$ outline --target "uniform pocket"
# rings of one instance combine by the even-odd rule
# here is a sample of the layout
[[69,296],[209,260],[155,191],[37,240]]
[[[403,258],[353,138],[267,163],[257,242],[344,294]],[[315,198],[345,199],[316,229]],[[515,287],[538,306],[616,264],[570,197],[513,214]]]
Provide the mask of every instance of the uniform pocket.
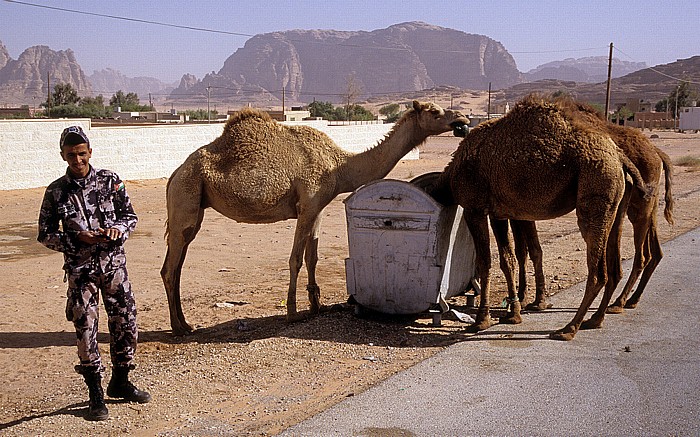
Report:
[[104,219],[103,227],[110,227],[116,220],[115,205],[114,207],[113,199],[110,195],[109,197],[102,198],[100,199],[98,207]]

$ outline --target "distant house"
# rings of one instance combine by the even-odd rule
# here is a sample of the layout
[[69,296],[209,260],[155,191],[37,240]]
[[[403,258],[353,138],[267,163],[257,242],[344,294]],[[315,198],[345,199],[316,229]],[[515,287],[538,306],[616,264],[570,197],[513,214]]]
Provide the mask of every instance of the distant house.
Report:
[[[302,110],[302,107],[292,107],[292,110],[268,110],[264,111],[270,115],[272,119],[282,122],[295,121],[301,121],[306,120],[310,118],[310,111],[306,110]],[[226,112],[229,117],[239,111],[237,110],[230,110]]]
[[176,110],[172,110],[168,112],[147,111],[141,112],[122,111],[118,110],[113,112],[111,118],[123,122],[171,123],[184,123],[189,121],[189,116],[184,114],[178,114]]
[[692,130],[699,131],[700,129],[700,107],[695,106],[695,107],[680,107],[679,122],[678,128],[680,132]]
[[636,112],[634,115],[634,121],[626,121],[624,125],[631,127],[636,127],[643,130],[646,129],[652,130],[653,129],[673,129],[675,121],[672,113],[664,112]]
[[28,105],[22,105],[21,107],[5,108],[0,108],[0,119],[5,119],[12,118],[12,119],[31,118],[32,114]]
[[302,110],[301,107],[292,107],[292,110],[278,110],[271,110],[265,111],[275,120],[284,122],[293,121],[301,121],[310,117],[311,116],[310,111],[306,110]]
[[628,108],[631,112],[635,113],[646,112],[652,112],[652,103],[643,99],[636,99],[628,98],[624,106]]

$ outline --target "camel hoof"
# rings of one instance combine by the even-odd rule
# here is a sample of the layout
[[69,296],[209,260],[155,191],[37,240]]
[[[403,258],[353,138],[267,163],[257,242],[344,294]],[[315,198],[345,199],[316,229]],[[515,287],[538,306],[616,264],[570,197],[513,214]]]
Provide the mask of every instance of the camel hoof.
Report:
[[190,325],[186,322],[180,322],[179,324],[175,325],[171,325],[172,334],[176,336],[181,336],[191,334],[196,330]]
[[593,329],[599,329],[602,327],[603,321],[601,320],[597,320],[592,318],[590,319],[585,321],[580,325],[580,329],[588,330]]
[[474,333],[485,330],[492,326],[494,323],[490,316],[486,316],[486,317],[478,319],[476,322],[466,328],[467,332]]
[[563,328],[565,329],[558,330],[553,332],[549,334],[549,338],[554,340],[565,341],[571,341],[575,337],[576,331],[571,331],[567,328]]
[[609,314],[619,314],[624,312],[624,311],[623,307],[617,304],[613,305],[611,305],[606,308],[606,313]]
[[634,309],[637,307],[638,303],[639,302],[633,301],[628,301],[624,306],[624,308],[630,309]]
[[293,313],[288,313],[286,317],[286,321],[290,323],[302,321],[306,319],[307,317],[301,313],[295,312]]
[[499,323],[502,324],[518,324],[522,323],[522,319],[520,315],[521,314],[512,314],[506,316],[499,319]]
[[546,301],[535,301],[531,303],[527,305],[526,304],[525,310],[529,311],[536,312],[544,311],[553,307],[553,304],[549,303]]

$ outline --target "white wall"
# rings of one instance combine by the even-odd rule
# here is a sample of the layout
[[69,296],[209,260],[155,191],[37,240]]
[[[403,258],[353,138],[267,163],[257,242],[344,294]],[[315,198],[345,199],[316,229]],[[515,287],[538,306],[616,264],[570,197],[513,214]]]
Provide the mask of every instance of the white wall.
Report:
[[679,129],[680,131],[691,130],[700,130],[700,107],[680,107]]
[[[107,168],[113,170],[126,180],[166,178],[196,149],[210,142],[221,134],[224,124],[218,124],[92,127],[90,119],[62,119],[58,120],[0,120],[0,190],[23,189],[45,186],[65,173],[66,166],[59,154],[59,137],[64,128],[71,125],[81,125],[86,132],[90,140],[93,151],[91,162],[96,168]],[[307,123],[327,133],[340,147],[353,152],[360,152],[376,144],[386,135],[393,125],[383,124],[352,126],[328,126],[324,121],[314,121]],[[418,151],[414,150],[404,159],[418,159]]]

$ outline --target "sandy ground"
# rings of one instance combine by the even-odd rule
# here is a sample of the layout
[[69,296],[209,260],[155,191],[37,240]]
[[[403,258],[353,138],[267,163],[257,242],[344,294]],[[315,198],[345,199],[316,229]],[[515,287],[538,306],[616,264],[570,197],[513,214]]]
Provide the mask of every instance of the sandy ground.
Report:
[[[73,435],[272,435],[359,392],[465,338],[465,324],[446,319],[441,327],[433,327],[429,318],[376,316],[357,319],[350,308],[338,305],[334,311],[290,325],[284,319],[289,256],[295,221],[263,225],[238,224],[208,210],[202,229],[190,248],[183,272],[183,305],[186,318],[198,328],[192,336],[176,337],[169,332],[167,303],[159,273],[164,253],[165,180],[128,181],[127,187],[141,222],[127,245],[128,263],[137,298],[140,338],[134,382],[152,394],[153,402],[142,405],[109,401],[110,420],[98,423],[85,422],[87,391],[80,377],[71,370],[77,360],[71,324],[64,319],[65,285],[62,280],[62,256],[36,243],[36,220],[44,189],[2,191],[0,198],[0,309],[0,382],[0,435],[64,434]],[[572,213],[562,218],[539,223],[548,287],[552,293],[581,281],[585,276],[585,250]],[[347,256],[347,228],[342,194],[324,209],[318,275],[324,305],[341,304],[346,301],[344,260]],[[700,172],[677,166],[675,170],[675,227],[660,219],[659,235],[665,241],[700,225]],[[420,160],[400,162],[388,177],[404,180],[443,168],[458,143],[457,137],[433,137],[422,147]],[[676,159],[683,156],[700,156],[700,135],[654,132],[660,137],[651,140]],[[631,229],[627,222],[621,249],[625,258],[632,257]],[[104,358],[109,356],[104,312],[99,340]],[[305,277],[302,273],[299,306],[306,309]],[[503,292],[502,278],[498,272],[493,287]],[[499,265],[492,245],[494,266]]]

